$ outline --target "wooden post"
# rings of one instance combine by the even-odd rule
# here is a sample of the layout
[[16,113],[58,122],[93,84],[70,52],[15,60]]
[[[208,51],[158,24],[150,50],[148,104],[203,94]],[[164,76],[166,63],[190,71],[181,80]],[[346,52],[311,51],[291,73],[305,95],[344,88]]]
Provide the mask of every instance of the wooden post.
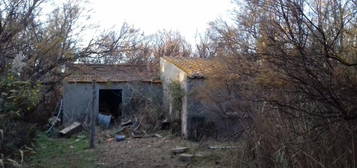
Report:
[[94,79],[92,82],[92,101],[91,105],[92,105],[90,117],[90,148],[95,148],[95,133],[96,117],[96,111],[95,107],[96,101],[95,102],[96,98],[96,90],[95,85],[96,81]]

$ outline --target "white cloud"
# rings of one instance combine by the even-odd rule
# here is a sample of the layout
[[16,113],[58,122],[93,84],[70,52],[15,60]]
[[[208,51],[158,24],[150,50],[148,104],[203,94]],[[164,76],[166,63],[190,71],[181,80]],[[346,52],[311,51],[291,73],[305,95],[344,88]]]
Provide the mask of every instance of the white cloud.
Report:
[[123,22],[126,22],[133,25],[142,30],[147,34],[151,34],[164,29],[178,31],[184,35],[188,41],[193,42],[196,32],[204,32],[208,26],[208,22],[212,21],[219,17],[228,18],[229,12],[232,8],[232,5],[229,0],[89,0],[90,6],[93,10],[92,18],[94,22],[99,24],[103,28],[110,28],[114,26],[120,27]]

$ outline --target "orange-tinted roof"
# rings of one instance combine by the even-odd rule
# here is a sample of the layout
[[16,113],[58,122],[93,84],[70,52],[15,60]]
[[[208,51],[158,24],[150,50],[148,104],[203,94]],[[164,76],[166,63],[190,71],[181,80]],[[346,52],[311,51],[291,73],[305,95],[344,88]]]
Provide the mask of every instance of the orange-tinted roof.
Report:
[[64,79],[68,82],[91,82],[94,80],[97,82],[128,82],[132,81],[153,82],[157,82],[158,76],[159,76],[157,72],[145,65],[139,65],[119,64],[115,65],[93,64],[71,64],[66,67],[66,71],[70,73],[70,75]]
[[163,57],[163,59],[173,64],[185,72],[186,72],[188,77],[191,78],[202,78],[207,77],[213,73],[217,70],[224,68],[224,66],[216,60],[200,58],[196,58],[172,57]]

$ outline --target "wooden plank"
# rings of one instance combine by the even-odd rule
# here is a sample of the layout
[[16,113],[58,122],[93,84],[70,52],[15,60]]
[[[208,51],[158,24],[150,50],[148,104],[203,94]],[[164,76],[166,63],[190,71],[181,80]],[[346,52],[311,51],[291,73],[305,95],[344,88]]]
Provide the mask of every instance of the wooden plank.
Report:
[[207,148],[215,150],[216,149],[236,149],[240,147],[237,146],[210,146]]
[[188,151],[190,149],[187,147],[177,147],[173,149],[171,149],[171,153],[175,155],[178,154],[184,153]]
[[65,128],[60,131],[60,134],[64,136],[69,136],[74,133],[78,131],[79,131],[79,130],[81,126],[82,125],[78,122],[75,122],[73,123],[69,126]]

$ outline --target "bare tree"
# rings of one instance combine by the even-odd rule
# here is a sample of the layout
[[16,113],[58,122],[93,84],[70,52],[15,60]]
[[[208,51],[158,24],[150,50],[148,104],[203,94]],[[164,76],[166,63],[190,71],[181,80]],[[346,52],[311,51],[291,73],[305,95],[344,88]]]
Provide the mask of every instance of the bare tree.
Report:
[[[257,167],[353,167],[356,163],[355,153],[356,147],[354,136],[357,129],[355,125],[357,117],[356,88],[357,84],[356,57],[356,21],[357,7],[355,1],[295,0],[263,0],[259,1],[247,0],[244,4],[244,8],[237,11],[236,19],[236,25],[227,26],[224,22],[216,22],[211,29],[212,33],[210,37],[215,56],[220,57],[233,72],[240,76],[236,83],[229,82],[229,76],[222,75],[224,79],[217,83],[223,88],[239,95],[237,101],[229,106],[238,110],[244,110],[249,121],[245,127],[248,139],[247,152],[244,156],[247,161],[255,161]],[[350,154],[342,152],[351,148]],[[219,100],[220,105],[225,101]]]
[[0,4],[0,55],[1,53],[0,61],[0,72],[4,72],[6,64],[11,63],[11,60],[15,58],[18,53],[19,47],[16,42],[15,42],[21,32],[22,32],[31,24],[38,13],[38,7],[42,2],[42,0],[32,0],[20,1],[2,0]]
[[191,54],[191,47],[188,42],[184,39],[182,35],[177,32],[163,31],[164,32],[160,32],[154,37],[153,38],[154,40],[153,44],[154,56],[157,57],[167,56],[176,57],[189,57]]
[[113,30],[105,32],[100,35],[96,41],[95,41],[81,52],[81,61],[84,62],[100,63],[109,64],[113,64],[129,62],[132,58],[135,53],[141,50],[143,50],[144,46],[144,40],[145,38],[143,34],[140,30],[135,28],[126,23],[125,22],[119,30],[120,31]]

